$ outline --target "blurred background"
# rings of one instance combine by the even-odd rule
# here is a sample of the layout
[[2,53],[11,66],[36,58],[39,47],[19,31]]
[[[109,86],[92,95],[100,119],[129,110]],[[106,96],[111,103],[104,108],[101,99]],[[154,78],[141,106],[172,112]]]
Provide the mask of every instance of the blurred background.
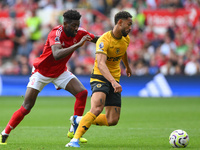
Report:
[[[181,94],[189,93],[183,96],[200,96],[200,5],[200,0],[97,0],[99,1],[91,0],[0,0],[0,74],[2,78],[0,78],[0,94],[5,95],[10,94],[10,86],[6,86],[9,81],[13,84],[16,80],[21,83],[31,75],[31,70],[34,59],[41,54],[48,34],[53,27],[62,23],[62,13],[69,9],[77,9],[82,15],[80,26],[92,33],[96,35],[101,35],[105,32],[111,30],[114,24],[114,15],[121,10],[125,10],[131,13],[133,17],[133,24],[131,33],[129,35],[131,40],[127,52],[134,80],[126,84],[127,86],[131,84],[135,93],[131,91],[130,96],[137,96],[141,94],[144,96],[152,96],[146,89],[148,82],[153,80],[157,74],[161,73],[164,84],[164,91],[168,90],[169,96],[178,96]],[[88,42],[82,47],[75,51],[67,65],[70,71],[79,76],[85,75],[89,77],[92,70],[95,56],[95,44]],[[121,63],[122,76],[126,75],[124,66]],[[157,92],[160,93],[160,87],[156,83]],[[83,82],[90,82],[85,77]],[[8,87],[8,92],[3,91]],[[150,89],[154,89],[151,84]],[[154,96],[164,96],[159,94]],[[179,90],[184,87],[184,90]],[[191,84],[191,87],[187,86]]]

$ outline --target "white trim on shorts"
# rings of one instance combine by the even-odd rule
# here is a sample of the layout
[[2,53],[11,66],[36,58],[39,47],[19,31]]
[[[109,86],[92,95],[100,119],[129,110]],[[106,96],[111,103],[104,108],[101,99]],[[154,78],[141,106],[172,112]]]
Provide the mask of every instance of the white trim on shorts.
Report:
[[67,70],[68,71],[64,71],[59,77],[55,78],[46,77],[39,73],[40,72],[35,72],[34,75],[33,73],[29,79],[29,82],[27,86],[40,91],[41,92],[44,87],[45,86],[50,83],[52,82],[54,85],[56,89],[65,89],[65,88],[69,82],[72,78],[76,78],[76,76],[69,71]]

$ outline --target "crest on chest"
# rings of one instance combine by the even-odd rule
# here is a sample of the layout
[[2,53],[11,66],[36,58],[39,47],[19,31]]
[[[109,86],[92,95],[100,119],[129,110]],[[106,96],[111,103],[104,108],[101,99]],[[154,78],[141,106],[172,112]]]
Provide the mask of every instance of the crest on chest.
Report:
[[121,49],[117,48],[116,49],[115,53],[118,54],[119,54],[120,50]]

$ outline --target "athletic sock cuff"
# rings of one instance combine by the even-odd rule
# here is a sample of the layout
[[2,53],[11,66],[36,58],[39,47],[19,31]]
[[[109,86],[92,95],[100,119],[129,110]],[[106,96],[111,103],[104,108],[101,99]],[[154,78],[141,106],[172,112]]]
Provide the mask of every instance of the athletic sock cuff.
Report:
[[88,93],[88,91],[86,90],[84,90],[80,92],[75,95],[76,98],[87,97]]
[[95,119],[96,119],[96,117],[93,113],[89,112],[86,113],[91,116]]
[[31,111],[26,109],[22,106],[21,105],[20,110],[23,115],[26,115]]

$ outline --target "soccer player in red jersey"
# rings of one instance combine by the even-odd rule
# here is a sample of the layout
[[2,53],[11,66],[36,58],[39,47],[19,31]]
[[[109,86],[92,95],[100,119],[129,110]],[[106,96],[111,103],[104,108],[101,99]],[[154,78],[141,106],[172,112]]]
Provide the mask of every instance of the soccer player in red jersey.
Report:
[[67,70],[66,64],[75,50],[83,45],[86,41],[90,41],[96,43],[98,36],[94,36],[94,35],[79,27],[80,21],[81,16],[79,12],[75,10],[67,10],[63,15],[64,18],[63,25],[60,25],[53,28],[49,34],[42,53],[34,62],[33,67],[32,74],[29,80],[23,104],[12,116],[10,120],[5,128],[1,133],[0,138],[0,145],[7,145],[7,139],[12,129],[14,129],[32,109],[34,105],[39,92],[43,89],[45,85],[49,84],[51,81],[57,89],[62,88],[74,95],[76,99],[74,107],[74,115],[82,116],[84,111],[88,92],[82,84],[77,77]]

